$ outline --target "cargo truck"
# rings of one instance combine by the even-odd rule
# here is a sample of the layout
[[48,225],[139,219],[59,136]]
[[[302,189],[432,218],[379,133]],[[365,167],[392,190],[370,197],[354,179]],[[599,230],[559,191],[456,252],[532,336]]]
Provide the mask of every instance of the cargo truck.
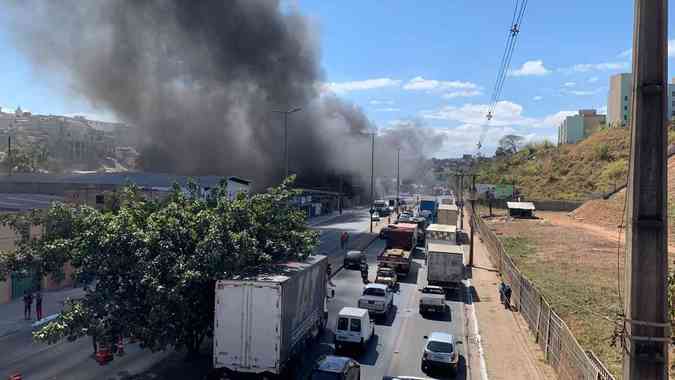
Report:
[[327,318],[326,300],[327,276],[327,263],[326,256],[313,256],[302,262],[291,262],[281,265],[273,272],[240,278],[217,281],[215,285],[215,308],[214,319],[213,360],[214,368],[223,368],[235,372],[278,375],[285,374],[290,362],[300,354],[310,340],[317,337],[325,327]]
[[458,245],[443,243],[427,243],[427,281],[429,285],[442,287],[447,290],[459,289],[464,278],[463,247]]
[[420,200],[419,210],[422,215],[429,215],[428,219],[430,223],[436,223],[438,203],[436,199],[432,197],[425,197]]
[[457,244],[457,229],[455,225],[436,224],[432,224],[427,227],[426,232],[426,243],[440,243]]
[[412,260],[411,253],[415,246],[417,241],[417,224],[400,223],[395,225],[390,225],[387,230],[386,239],[386,249],[377,257],[378,265],[392,268],[403,277],[409,273]]
[[459,211],[458,207],[455,205],[449,205],[441,204],[438,208],[437,224],[442,224],[456,226],[458,221]]

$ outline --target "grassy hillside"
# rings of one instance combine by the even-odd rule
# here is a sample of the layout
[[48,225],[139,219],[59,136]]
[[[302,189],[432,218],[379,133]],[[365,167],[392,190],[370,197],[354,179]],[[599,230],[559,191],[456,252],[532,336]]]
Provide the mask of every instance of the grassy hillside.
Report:
[[577,144],[558,147],[550,143],[529,144],[510,157],[484,162],[479,168],[478,183],[511,183],[515,180],[518,190],[529,199],[586,199],[590,194],[605,192],[625,183],[629,153],[629,131],[625,129],[603,129]]

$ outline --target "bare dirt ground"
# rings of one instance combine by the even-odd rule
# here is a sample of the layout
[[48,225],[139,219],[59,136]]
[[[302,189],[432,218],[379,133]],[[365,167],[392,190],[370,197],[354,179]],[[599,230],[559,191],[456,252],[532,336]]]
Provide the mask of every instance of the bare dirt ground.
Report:
[[[593,220],[575,218],[574,214],[554,212],[536,212],[538,219],[528,220],[518,220],[502,217],[488,219],[523,273],[530,278],[548,299],[573,332],[583,347],[594,351],[615,375],[620,379],[621,355],[616,349],[610,346],[615,320],[622,307],[619,298],[619,288],[623,283],[624,257],[624,231],[617,229],[617,224],[608,218],[606,223],[600,223],[604,215],[590,213],[591,207],[583,211],[588,215],[593,215]],[[675,249],[670,247],[671,258],[675,259]],[[621,248],[617,250],[620,237]],[[613,214],[610,209],[607,214]]]

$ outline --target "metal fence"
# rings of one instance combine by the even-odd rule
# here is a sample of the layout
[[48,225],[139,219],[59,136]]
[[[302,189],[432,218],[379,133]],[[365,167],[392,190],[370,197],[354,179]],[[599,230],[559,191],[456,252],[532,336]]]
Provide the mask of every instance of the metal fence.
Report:
[[546,300],[526,277],[521,272],[504,250],[503,246],[495,234],[479,216],[471,215],[472,228],[476,228],[488,250],[491,262],[497,268],[504,279],[512,288],[512,301],[523,316],[536,340],[544,353],[545,359],[555,370],[561,380],[615,380],[612,375],[592,352],[586,352],[579,344],[565,323],[555,312]]

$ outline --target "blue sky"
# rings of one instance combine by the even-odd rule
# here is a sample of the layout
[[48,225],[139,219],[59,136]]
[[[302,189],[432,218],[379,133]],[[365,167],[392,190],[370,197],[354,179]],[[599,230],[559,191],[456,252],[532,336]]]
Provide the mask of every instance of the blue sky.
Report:
[[[452,157],[465,153],[473,153],[482,129],[481,125],[501,58],[515,1],[505,0],[484,2],[462,0],[386,1],[364,0],[294,0],[289,3],[311,18],[321,41],[321,62],[325,75],[326,88],[359,105],[379,128],[391,128],[400,120],[419,119],[424,127],[436,129],[447,137],[441,151],[429,153],[438,157]],[[607,102],[608,79],[611,74],[630,70],[630,56],[625,52],[630,48],[633,23],[633,0],[570,0],[563,2],[533,0],[529,3],[512,63],[513,74],[507,78],[494,121],[486,133],[483,153],[491,154],[499,137],[506,133],[516,133],[535,139],[548,138],[555,141],[556,127],[562,116],[581,108],[604,108]],[[21,106],[37,113],[84,114],[106,118],[112,117],[106,110],[96,109],[70,90],[64,78],[37,74],[16,50],[6,31],[0,27],[0,105],[7,107]]]

